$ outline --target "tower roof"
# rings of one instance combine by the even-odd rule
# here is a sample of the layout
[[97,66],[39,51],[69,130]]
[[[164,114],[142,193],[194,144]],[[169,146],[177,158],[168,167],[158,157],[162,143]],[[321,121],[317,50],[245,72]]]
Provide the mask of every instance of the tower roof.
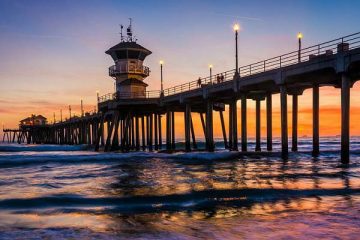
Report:
[[133,41],[123,41],[107,50],[105,53],[109,55],[113,58],[114,62],[120,59],[138,59],[143,61],[146,57],[152,53],[151,51],[147,49]]
[[121,42],[116,45],[112,47],[104,53],[111,55],[111,52],[119,50],[138,50],[142,51],[146,53],[146,55],[150,55],[152,52],[149,50],[140,45],[135,42]]

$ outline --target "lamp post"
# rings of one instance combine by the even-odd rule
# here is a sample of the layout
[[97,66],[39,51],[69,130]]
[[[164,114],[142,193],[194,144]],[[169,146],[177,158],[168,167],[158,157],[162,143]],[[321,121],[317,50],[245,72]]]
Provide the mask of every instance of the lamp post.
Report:
[[298,41],[298,48],[299,46],[298,53],[298,61],[300,64],[301,60],[301,46],[303,35],[300,31],[297,35]]
[[81,98],[81,115],[83,118],[84,114],[83,105],[83,101]]
[[97,105],[96,103],[97,109],[98,112],[99,110],[99,106],[98,108],[99,100],[99,92],[97,89],[96,94],[97,98],[96,96],[97,101]]
[[210,83],[212,83],[212,71],[213,65],[211,64],[209,64],[210,80]]
[[161,96],[165,95],[164,94],[163,89],[163,67],[164,61],[162,60],[161,59],[159,63],[160,63],[161,78]]
[[234,24],[233,28],[235,33],[235,54],[236,70],[236,74],[239,74],[238,59],[238,33],[240,29],[240,25],[238,24]]
[[71,106],[69,104],[69,120],[71,120]]
[[56,123],[55,112],[53,114],[53,119],[54,125]]
[[62,123],[62,109],[60,109],[60,120]]

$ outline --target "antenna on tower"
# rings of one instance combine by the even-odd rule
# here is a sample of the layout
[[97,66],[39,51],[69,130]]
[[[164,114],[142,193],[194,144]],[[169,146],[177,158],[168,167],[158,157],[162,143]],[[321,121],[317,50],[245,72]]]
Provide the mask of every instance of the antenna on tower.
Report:
[[133,41],[132,36],[133,35],[132,30],[132,18],[129,18],[130,23],[128,29],[127,27],[127,31],[128,41],[131,42]]
[[123,25],[122,24],[120,25],[121,31],[120,33],[121,37],[121,42],[125,41],[124,40],[123,33]]

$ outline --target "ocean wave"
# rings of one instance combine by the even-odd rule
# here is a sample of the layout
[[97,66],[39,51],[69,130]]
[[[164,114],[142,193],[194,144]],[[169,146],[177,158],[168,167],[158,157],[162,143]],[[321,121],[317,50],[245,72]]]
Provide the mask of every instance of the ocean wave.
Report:
[[214,208],[218,205],[224,206],[245,207],[256,203],[275,202],[281,200],[287,200],[299,198],[314,197],[339,196],[360,195],[360,188],[326,189],[293,190],[287,189],[254,189],[248,188],[246,189],[210,190],[198,191],[182,194],[151,196],[115,197],[106,197],[92,198],[75,195],[57,195],[32,198],[26,198],[8,199],[0,200],[0,209],[9,210],[17,210],[23,212],[22,210],[41,209],[67,208],[100,207],[107,209],[113,213],[118,212],[124,213],[128,211],[132,213],[140,212],[169,211],[174,211],[204,208]]
[[32,144],[26,145],[28,144],[0,144],[0,152],[26,152],[31,151],[38,152],[59,151],[74,151],[89,150],[93,147],[91,147],[87,145],[60,145],[44,144],[34,145],[36,144]]
[[9,167],[13,167],[34,164],[59,163],[64,164],[68,163],[72,164],[88,162],[106,163],[132,159],[137,160],[141,159],[145,160],[151,158],[172,159],[195,160],[217,160],[230,159],[240,155],[241,153],[237,152],[221,151],[212,153],[204,152],[182,152],[170,153],[148,152],[139,152],[119,153],[115,152],[109,153],[84,151],[79,152],[35,152],[0,154],[0,168]]

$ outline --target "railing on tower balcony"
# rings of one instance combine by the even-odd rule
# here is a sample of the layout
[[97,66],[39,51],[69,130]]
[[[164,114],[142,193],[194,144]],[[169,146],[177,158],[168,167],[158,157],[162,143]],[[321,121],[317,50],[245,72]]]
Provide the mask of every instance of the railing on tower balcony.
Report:
[[118,65],[114,65],[110,67],[109,68],[109,76],[110,76],[114,77],[120,74],[128,74],[126,73],[135,74],[140,74],[144,76],[149,76],[150,70],[148,67],[144,66],[138,66],[131,64],[123,63],[125,64]]
[[[333,40],[298,50],[285,54],[247,65],[239,68],[240,77],[245,77],[289,66],[304,62],[310,62],[314,60],[320,60],[325,57],[330,56],[339,52],[345,52],[360,47],[360,32],[349,35]],[[190,82],[165,89],[163,94],[166,96],[172,95],[200,88],[205,86],[214,85],[233,80],[235,69],[228,71],[203,78],[198,79]]]
[[132,93],[123,93],[119,92],[113,93],[109,93],[99,97],[98,100],[99,104],[100,103],[112,100],[131,99],[144,99],[159,98],[160,96],[160,91],[155,90],[153,91],[148,91]]

